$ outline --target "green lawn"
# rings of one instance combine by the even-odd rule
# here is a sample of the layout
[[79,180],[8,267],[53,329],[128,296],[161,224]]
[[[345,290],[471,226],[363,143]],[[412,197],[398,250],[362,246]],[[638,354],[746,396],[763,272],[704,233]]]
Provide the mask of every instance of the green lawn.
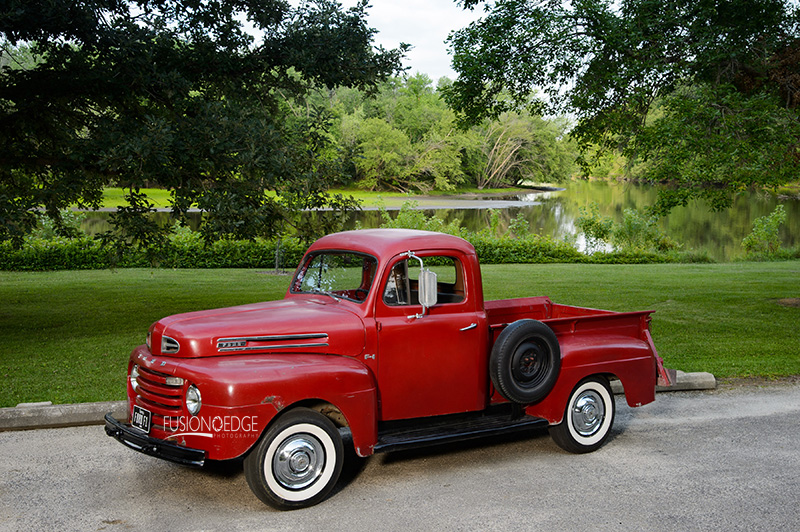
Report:
[[[58,403],[123,399],[127,355],[133,347],[143,342],[148,325],[161,317],[174,313],[281,298],[290,278],[253,270],[133,270],[30,273],[0,272],[0,407],[25,402],[49,400]],[[768,263],[736,263],[689,265],[492,265],[483,267],[486,299],[549,295],[555,302],[623,311],[654,309],[653,332],[656,345],[669,367],[689,371],[709,371],[720,377],[749,376],[774,377],[800,374],[800,308],[781,305],[779,300],[800,298],[800,261]]]
[[[331,189],[329,193],[350,196],[362,201],[362,207],[374,207],[381,205],[394,208],[401,207],[403,203],[421,197],[411,194],[403,194],[398,192],[376,191],[367,191],[355,189]],[[121,188],[108,187],[103,192],[102,207],[111,208],[128,205],[124,198],[125,191]],[[170,194],[167,189],[141,189],[142,193],[146,194],[156,208],[168,208],[170,204]],[[487,189],[479,190],[475,188],[466,188],[455,191],[442,192],[434,191],[430,195],[441,195],[474,194],[513,193],[520,189]]]
[[[111,208],[128,205],[127,201],[123,198],[126,192],[124,189],[115,187],[108,187],[103,190],[102,207]],[[146,195],[156,208],[167,208],[170,204],[170,194],[168,190],[162,189],[140,189]]]

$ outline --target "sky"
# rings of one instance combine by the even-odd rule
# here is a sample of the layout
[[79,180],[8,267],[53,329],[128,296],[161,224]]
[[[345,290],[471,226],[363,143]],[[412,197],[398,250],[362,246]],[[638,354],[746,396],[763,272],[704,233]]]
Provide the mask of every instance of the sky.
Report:
[[[447,46],[444,41],[451,32],[466,26],[481,16],[483,10],[480,6],[472,11],[464,10],[457,5],[455,0],[371,0],[371,6],[368,10],[368,25],[378,31],[374,38],[374,43],[389,49],[397,48],[402,41],[414,46],[407,54],[404,65],[411,68],[407,72],[412,75],[418,72],[426,74],[435,82],[441,77],[445,76],[454,80],[456,75],[451,66],[451,59],[447,52]],[[355,5],[357,0],[339,0],[345,8]]]

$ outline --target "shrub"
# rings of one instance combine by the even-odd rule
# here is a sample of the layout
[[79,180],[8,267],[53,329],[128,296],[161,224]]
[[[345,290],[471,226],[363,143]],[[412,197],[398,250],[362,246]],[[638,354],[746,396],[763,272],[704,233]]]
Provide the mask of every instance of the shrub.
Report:
[[779,236],[779,232],[780,226],[787,220],[787,214],[782,204],[779,204],[771,214],[756,219],[753,223],[753,229],[751,233],[743,239],[742,245],[748,256],[753,255],[764,255],[768,256],[778,254],[781,250],[781,244]]
[[480,262],[484,264],[523,263],[587,262],[588,258],[569,244],[538,235],[529,235],[524,238],[510,238],[478,233],[472,233],[464,236],[475,248]]
[[576,227],[586,236],[587,252],[591,253],[602,250],[610,240],[614,224],[612,218],[601,215],[597,203],[592,203],[588,209],[581,207],[579,210],[579,215],[576,221]]
[[442,219],[435,216],[427,216],[423,210],[419,209],[419,202],[415,201],[405,201],[394,219],[382,204],[378,206],[381,218],[381,227],[390,228],[401,228],[439,232],[456,235],[460,235],[462,232],[458,219],[446,224]]
[[43,213],[38,213],[38,223],[36,229],[27,237],[34,239],[52,240],[58,237],[66,236],[72,238],[77,238],[87,236],[85,232],[81,229],[81,224],[86,220],[86,213],[75,211],[68,209],[63,209],[59,211],[59,216],[61,220],[61,226],[57,227],[55,222],[48,216]]
[[48,239],[36,238],[27,238],[23,247],[15,250],[9,242],[4,242],[0,248],[0,270],[35,271],[75,269],[99,269],[108,268],[112,263],[111,253],[104,249],[99,242],[88,237],[71,238],[56,237]]
[[592,203],[588,209],[580,208],[580,214],[576,221],[576,225],[586,237],[587,245],[587,251],[591,253],[602,251],[608,244],[617,252],[629,255],[639,253],[649,253],[662,252],[679,249],[680,245],[673,241],[662,232],[658,225],[658,218],[641,212],[635,209],[624,209],[622,221],[616,224],[610,217],[602,216],[596,203]]
[[85,237],[74,239],[59,238],[47,239],[28,239],[22,248],[15,250],[9,242],[0,243],[0,269],[16,271],[42,271],[88,269],[102,269],[112,267],[220,268],[276,268],[276,245],[278,259],[277,268],[295,269],[306,249],[297,239],[285,239],[278,241],[270,241],[259,239],[252,241],[222,240],[206,245],[199,236],[180,234],[159,251],[157,262],[153,263],[148,253],[129,248],[108,248],[103,246],[100,241]]
[[514,219],[510,221],[508,230],[510,234],[517,238],[524,238],[530,235],[530,225],[527,219],[521,210]]

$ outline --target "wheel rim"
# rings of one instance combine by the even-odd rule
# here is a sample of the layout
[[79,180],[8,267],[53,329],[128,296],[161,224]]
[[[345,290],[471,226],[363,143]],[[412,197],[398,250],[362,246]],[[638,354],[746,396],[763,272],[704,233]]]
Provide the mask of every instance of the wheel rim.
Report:
[[275,479],[284,487],[291,490],[299,490],[307,487],[315,482],[323,472],[325,461],[325,452],[322,443],[311,435],[303,433],[292,435],[281,443],[273,457],[272,466]]
[[526,341],[519,345],[519,347],[515,350],[511,365],[513,378],[520,385],[526,387],[536,386],[547,374],[549,367],[548,360],[545,349],[537,342],[531,341]]
[[586,390],[577,396],[571,409],[570,421],[575,431],[582,437],[589,437],[596,433],[601,427],[605,418],[605,405],[603,400],[599,394],[593,390]]

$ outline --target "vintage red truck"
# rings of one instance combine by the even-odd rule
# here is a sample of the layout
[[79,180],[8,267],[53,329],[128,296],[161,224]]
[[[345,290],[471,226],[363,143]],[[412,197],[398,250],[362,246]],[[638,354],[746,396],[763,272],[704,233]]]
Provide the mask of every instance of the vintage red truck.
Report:
[[547,426],[557,445],[576,454],[595,450],[605,442],[614,421],[615,407],[609,380],[620,380],[630,407],[653,402],[658,377],[666,377],[649,331],[650,311],[622,313],[556,304],[544,296],[484,302],[480,266],[473,246],[461,238],[431,232],[395,229],[374,229],[338,233],[323,237],[307,249],[283,300],[174,315],[152,324],[145,343],[132,351],[128,366],[129,423],[106,416],[106,433],[140,452],[187,465],[244,457],[245,479],[261,501],[282,509],[310,506],[324,499],[338,481],[344,458],[343,434],[358,456]]

